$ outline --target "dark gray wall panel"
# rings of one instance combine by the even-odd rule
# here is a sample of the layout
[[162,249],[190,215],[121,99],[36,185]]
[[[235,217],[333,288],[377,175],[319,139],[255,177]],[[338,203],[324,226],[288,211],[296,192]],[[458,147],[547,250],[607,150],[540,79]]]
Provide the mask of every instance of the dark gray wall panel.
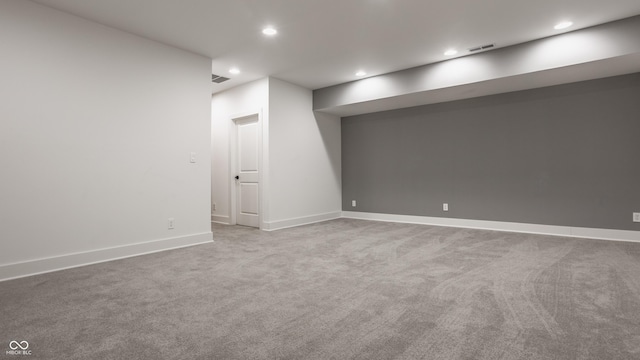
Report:
[[[342,118],[342,138],[343,210],[382,213],[444,217],[600,228],[640,230],[640,223],[632,223],[632,212],[640,212],[640,73],[629,75],[439,104],[348,117]],[[450,212],[442,212],[443,202],[449,203]],[[357,208],[351,208],[351,200],[357,200]]]

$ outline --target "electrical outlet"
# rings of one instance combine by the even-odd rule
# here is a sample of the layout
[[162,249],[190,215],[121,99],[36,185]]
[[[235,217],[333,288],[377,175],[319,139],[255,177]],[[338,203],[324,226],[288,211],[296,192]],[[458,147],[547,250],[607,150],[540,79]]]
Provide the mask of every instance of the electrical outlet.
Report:
[[443,211],[449,211],[449,208],[448,203],[443,203]]
[[633,222],[640,222],[640,213],[633,213]]
[[356,200],[352,200],[352,207],[356,207]]
[[168,229],[174,229],[175,225],[175,221],[174,218],[169,218],[168,221]]
[[214,202],[212,205],[212,211],[216,211],[216,205]]

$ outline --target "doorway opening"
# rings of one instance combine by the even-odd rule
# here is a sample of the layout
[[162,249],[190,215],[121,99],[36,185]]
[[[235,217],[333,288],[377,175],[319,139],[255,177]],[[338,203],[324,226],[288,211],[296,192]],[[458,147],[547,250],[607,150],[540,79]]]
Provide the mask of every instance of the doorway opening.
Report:
[[232,177],[230,184],[231,224],[247,226],[259,228],[262,214],[261,208],[262,188],[261,184],[262,126],[259,112],[232,117],[232,128],[230,139],[230,173]]

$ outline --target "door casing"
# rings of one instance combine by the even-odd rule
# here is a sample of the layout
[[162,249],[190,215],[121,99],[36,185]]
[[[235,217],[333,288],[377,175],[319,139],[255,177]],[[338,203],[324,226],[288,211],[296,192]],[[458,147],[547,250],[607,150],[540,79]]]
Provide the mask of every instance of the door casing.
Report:
[[237,204],[238,192],[235,177],[238,173],[238,122],[248,119],[252,117],[257,117],[258,131],[258,172],[259,176],[258,185],[258,204],[259,228],[263,229],[264,214],[263,207],[264,187],[263,153],[262,155],[263,146],[262,142],[263,136],[263,122],[261,110],[254,110],[235,114],[230,116],[229,127],[229,152],[230,156],[229,161],[229,189],[230,219],[229,223],[232,225],[237,225],[237,212],[239,204]]

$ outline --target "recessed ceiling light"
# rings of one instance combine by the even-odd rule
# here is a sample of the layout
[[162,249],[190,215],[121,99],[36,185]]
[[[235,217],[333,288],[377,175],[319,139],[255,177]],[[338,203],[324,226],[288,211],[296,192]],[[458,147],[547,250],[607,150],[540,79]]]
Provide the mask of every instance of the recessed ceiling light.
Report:
[[277,34],[277,30],[275,28],[271,27],[267,27],[262,30],[263,35],[272,36]]
[[360,76],[365,76],[366,74],[366,72],[361,70],[357,72],[356,71],[355,76],[362,77]]
[[454,49],[450,49],[444,52],[445,57],[446,56],[452,56],[456,54],[457,54],[457,50]]
[[559,30],[567,28],[573,25],[573,23],[569,21],[565,21],[567,22],[561,22],[554,26],[554,29]]
[[237,68],[231,68],[229,71],[229,73],[233,74],[236,75],[234,74],[239,74],[240,72],[241,71]]

